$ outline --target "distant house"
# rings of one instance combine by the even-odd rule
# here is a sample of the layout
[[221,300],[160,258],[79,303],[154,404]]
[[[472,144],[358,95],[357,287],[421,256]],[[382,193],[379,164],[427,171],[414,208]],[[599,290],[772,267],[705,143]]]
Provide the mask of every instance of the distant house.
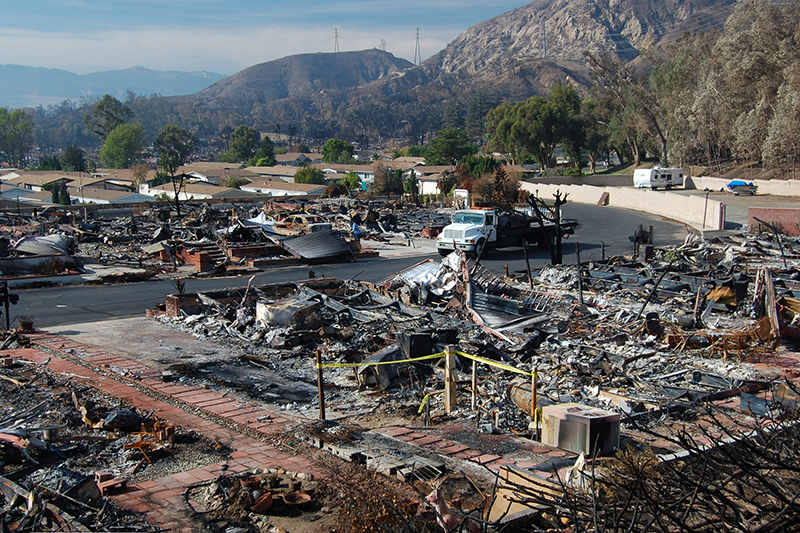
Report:
[[291,152],[284,154],[279,154],[275,155],[276,165],[279,166],[294,166],[296,167],[309,165],[322,162],[322,156],[318,153],[310,153]]
[[370,183],[374,182],[374,177],[375,165],[354,165],[340,164],[318,163],[311,166],[323,171],[327,175],[332,177],[336,175],[341,175],[349,173],[355,173],[360,179],[364,188]]
[[6,183],[2,183],[0,186],[0,197],[13,200],[17,198],[24,197],[33,194],[32,190],[24,188],[11,184]]
[[68,191],[70,195],[71,203],[76,204],[135,204],[153,202],[153,197],[129,190],[125,191],[84,186],[83,188],[79,187],[68,187]]
[[[197,200],[218,199],[249,198],[255,196],[252,192],[226,187],[221,187],[209,184],[191,183],[185,183],[179,195],[180,201]],[[153,187],[145,187],[139,192],[153,197],[164,195],[170,199],[174,199],[175,195],[172,183],[166,183]]]
[[244,169],[237,169],[207,170],[194,170],[186,173],[187,178],[193,182],[204,182],[220,186],[226,186],[232,180],[244,179],[250,181],[259,177],[259,175]]
[[[131,169],[99,169],[91,175],[102,182],[90,183],[84,179],[82,185],[115,190],[135,190],[137,179],[135,172]],[[156,177],[156,170],[149,169],[144,175],[142,181],[146,182],[151,181]]]
[[249,184],[241,186],[241,190],[251,192],[255,194],[264,194],[272,196],[318,196],[322,194],[327,186],[323,185],[311,184],[290,183],[280,179],[261,178]]
[[264,167],[253,166],[243,169],[258,175],[262,178],[282,179],[290,183],[294,181],[294,177],[297,172],[301,170],[302,167],[275,165],[277,166],[262,166]]
[[412,166],[425,165],[427,160],[423,157],[419,157],[403,156],[401,157],[397,157],[392,160],[393,163],[402,164],[407,164]]
[[[44,171],[22,172],[16,172],[17,176],[3,179],[4,183],[8,183],[36,192],[43,191],[46,187],[62,182],[68,184],[80,178],[80,173],[66,173],[54,171]],[[83,174],[88,180],[90,175]]]

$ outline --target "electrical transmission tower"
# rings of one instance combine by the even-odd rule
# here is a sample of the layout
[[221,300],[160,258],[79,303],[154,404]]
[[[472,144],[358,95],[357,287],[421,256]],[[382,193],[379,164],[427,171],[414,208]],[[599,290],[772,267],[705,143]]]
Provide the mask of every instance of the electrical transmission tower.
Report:
[[335,27],[334,30],[335,36],[334,49],[334,53],[338,53],[340,51],[339,44],[338,27]]
[[416,29],[416,43],[415,48],[414,65],[418,65],[421,64],[420,38],[420,29],[418,26]]

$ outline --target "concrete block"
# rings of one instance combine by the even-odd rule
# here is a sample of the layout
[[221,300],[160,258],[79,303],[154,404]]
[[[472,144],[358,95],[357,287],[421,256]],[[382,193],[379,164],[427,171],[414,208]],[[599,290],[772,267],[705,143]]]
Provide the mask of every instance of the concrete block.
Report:
[[273,303],[264,301],[260,301],[256,303],[256,319],[270,326],[294,326],[299,329],[315,329],[322,326],[321,305],[319,302],[310,302],[306,301],[290,300],[291,301]]

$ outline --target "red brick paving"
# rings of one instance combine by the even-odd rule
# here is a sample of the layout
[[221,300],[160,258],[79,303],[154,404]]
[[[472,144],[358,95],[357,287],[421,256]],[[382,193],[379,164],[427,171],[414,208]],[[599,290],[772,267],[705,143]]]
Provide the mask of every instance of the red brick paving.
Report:
[[[153,523],[173,531],[195,531],[198,525],[191,517],[193,511],[187,506],[183,493],[188,486],[215,478],[222,473],[239,473],[254,468],[277,468],[319,474],[307,458],[289,455],[271,446],[157,399],[124,382],[132,382],[160,394],[169,395],[198,410],[235,421],[265,436],[281,431],[290,420],[266,409],[225,396],[217,391],[173,382],[161,382],[159,372],[135,362],[58,337],[45,334],[33,334],[31,340],[58,350],[72,349],[72,355],[93,366],[115,375],[120,381],[99,374],[65,360],[34,349],[11,350],[8,354],[41,363],[50,358],[48,369],[89,380],[91,384],[123,399],[142,409],[155,411],[159,417],[170,423],[197,430],[206,436],[235,449],[227,461],[130,486],[111,498],[127,508],[145,513]],[[421,446],[425,446],[445,455],[482,464],[494,471],[509,463],[526,469],[537,463],[517,461],[477,450],[405,427],[394,426],[381,429],[383,434]],[[562,456],[567,454],[548,448],[534,448],[533,453],[548,453],[552,456]],[[128,374],[135,374],[138,379],[131,379]]]
[[[287,454],[270,445],[148,395],[132,385],[137,385],[161,394],[172,395],[183,403],[201,411],[251,421],[250,428],[266,436],[282,430],[289,419],[263,408],[242,402],[235,398],[226,398],[217,392],[178,383],[164,383],[157,379],[135,380],[125,375],[129,372],[158,375],[158,373],[138,363],[61,338],[45,334],[32,334],[33,342],[58,350],[72,349],[79,360],[114,376],[107,377],[70,361],[33,348],[6,351],[8,355],[46,365],[50,370],[81,379],[89,380],[89,384],[145,410],[151,410],[168,423],[199,431],[203,435],[236,449],[225,462],[171,475],[167,477],[131,485],[121,492],[111,496],[118,504],[135,511],[146,513],[149,520],[158,526],[176,531],[196,531],[202,526],[192,516],[192,510],[187,506],[183,494],[187,486],[217,477],[221,472],[238,473],[253,468],[281,468],[320,475],[311,461],[304,457]],[[255,422],[260,417],[270,419],[270,423]]]

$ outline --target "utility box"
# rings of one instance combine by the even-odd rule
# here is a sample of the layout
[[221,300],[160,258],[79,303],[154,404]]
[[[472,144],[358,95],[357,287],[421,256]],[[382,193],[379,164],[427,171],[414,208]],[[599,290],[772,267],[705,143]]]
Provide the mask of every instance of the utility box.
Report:
[[584,453],[590,456],[595,454],[604,455],[610,454],[619,447],[619,438],[620,416],[616,413],[575,403],[542,406],[543,431],[542,442],[547,445],[554,446],[575,453]]

